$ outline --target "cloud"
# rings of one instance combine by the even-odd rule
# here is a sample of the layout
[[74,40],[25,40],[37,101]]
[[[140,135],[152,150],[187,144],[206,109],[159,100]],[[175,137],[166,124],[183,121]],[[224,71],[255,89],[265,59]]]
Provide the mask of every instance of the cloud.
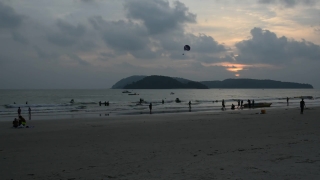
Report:
[[18,32],[16,31],[11,31],[11,35],[13,39],[14,40],[23,44],[28,44],[29,41],[23,36]]
[[281,64],[297,60],[310,61],[314,61],[319,60],[320,54],[320,46],[313,43],[305,41],[306,40],[298,41],[291,39],[291,40],[284,36],[279,37],[274,33],[268,30],[263,30],[260,28],[255,28],[251,30],[251,35],[252,37],[248,40],[244,40],[235,44],[239,52],[239,55],[236,59],[240,62],[250,62],[248,63],[260,62],[274,64]]
[[0,3],[0,28],[4,28],[13,29],[18,27],[22,24],[24,17],[24,16],[17,14],[12,7],[6,5],[1,2]]
[[179,2],[175,2],[172,8],[167,1],[159,0],[154,1],[138,0],[129,1],[124,5],[127,11],[127,20],[110,21],[104,20],[101,16],[97,16],[89,18],[90,24],[101,34],[102,38],[107,46],[119,54],[128,53],[138,59],[152,59],[166,57],[164,58],[179,59],[186,59],[186,56],[182,56],[184,44],[188,44],[192,46],[192,51],[200,56],[201,53],[212,53],[210,54],[224,52],[228,49],[223,45],[218,43],[213,37],[203,34],[195,35],[186,32],[185,27],[186,24],[196,22],[196,15],[189,12],[185,5]]
[[47,40],[55,45],[64,47],[66,46],[70,46],[76,43],[84,34],[86,30],[85,26],[84,26],[80,24],[76,26],[73,25],[69,23],[65,22],[61,20],[58,20],[56,23],[57,28],[58,26],[59,32],[52,33],[48,33],[47,36]]
[[129,1],[125,4],[125,8],[128,12],[127,13],[127,18],[130,19],[141,20],[147,28],[151,34],[157,34],[177,29],[177,28],[181,29],[183,24],[188,23],[196,23],[196,15],[189,12],[188,8],[182,3],[177,1],[174,3],[174,7],[170,7],[169,2],[161,0],[152,0],[154,1],[146,0],[135,0],[133,1]]
[[315,4],[318,2],[315,0],[258,0],[258,3],[265,4],[278,4],[282,5],[286,7],[293,7],[299,4],[306,5],[310,6]]

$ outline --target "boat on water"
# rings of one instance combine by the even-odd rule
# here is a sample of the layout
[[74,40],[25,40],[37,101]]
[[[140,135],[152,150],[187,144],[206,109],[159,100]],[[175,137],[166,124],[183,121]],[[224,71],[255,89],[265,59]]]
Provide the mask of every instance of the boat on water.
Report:
[[136,93],[129,93],[131,94],[127,94],[130,95],[140,95]]
[[[251,103],[251,107],[259,108],[260,107],[270,107],[272,103],[255,103],[253,107]],[[248,104],[244,104],[244,106],[243,104],[244,108],[248,108]]]
[[173,95],[175,93],[171,92],[170,95]]
[[130,91],[126,90],[121,93],[132,93]]

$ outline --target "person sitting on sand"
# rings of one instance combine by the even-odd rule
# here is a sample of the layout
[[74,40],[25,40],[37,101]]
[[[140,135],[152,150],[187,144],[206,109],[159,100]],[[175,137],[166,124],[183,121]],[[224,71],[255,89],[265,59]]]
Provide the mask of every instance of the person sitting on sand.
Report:
[[22,126],[20,125],[25,126],[26,126],[26,121],[20,114],[19,119],[19,126]]
[[15,128],[17,128],[19,125],[19,121],[15,118],[14,117],[13,126]]
[[232,103],[231,109],[234,110],[235,109],[235,105],[233,104]]

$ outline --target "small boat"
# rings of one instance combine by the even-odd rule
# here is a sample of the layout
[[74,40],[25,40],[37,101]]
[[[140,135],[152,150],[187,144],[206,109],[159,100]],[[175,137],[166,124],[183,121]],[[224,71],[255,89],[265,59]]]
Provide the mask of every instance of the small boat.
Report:
[[[254,105],[253,107],[251,103],[251,107],[257,108],[262,107],[270,107],[272,103],[254,103]],[[244,106],[243,104],[244,108],[248,108],[248,104],[244,104]]]
[[140,95],[136,93],[130,93],[132,94],[127,94],[130,95]]
[[121,93],[132,93],[130,91],[126,90]]
[[171,92],[170,95],[173,95],[175,93]]

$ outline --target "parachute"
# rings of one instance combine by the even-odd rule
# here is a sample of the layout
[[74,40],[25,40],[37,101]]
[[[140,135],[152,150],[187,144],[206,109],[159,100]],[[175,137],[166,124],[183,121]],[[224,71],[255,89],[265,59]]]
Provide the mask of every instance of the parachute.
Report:
[[[184,51],[190,51],[191,49],[192,48],[188,45],[185,45],[184,47]],[[184,53],[183,54],[184,56]]]

